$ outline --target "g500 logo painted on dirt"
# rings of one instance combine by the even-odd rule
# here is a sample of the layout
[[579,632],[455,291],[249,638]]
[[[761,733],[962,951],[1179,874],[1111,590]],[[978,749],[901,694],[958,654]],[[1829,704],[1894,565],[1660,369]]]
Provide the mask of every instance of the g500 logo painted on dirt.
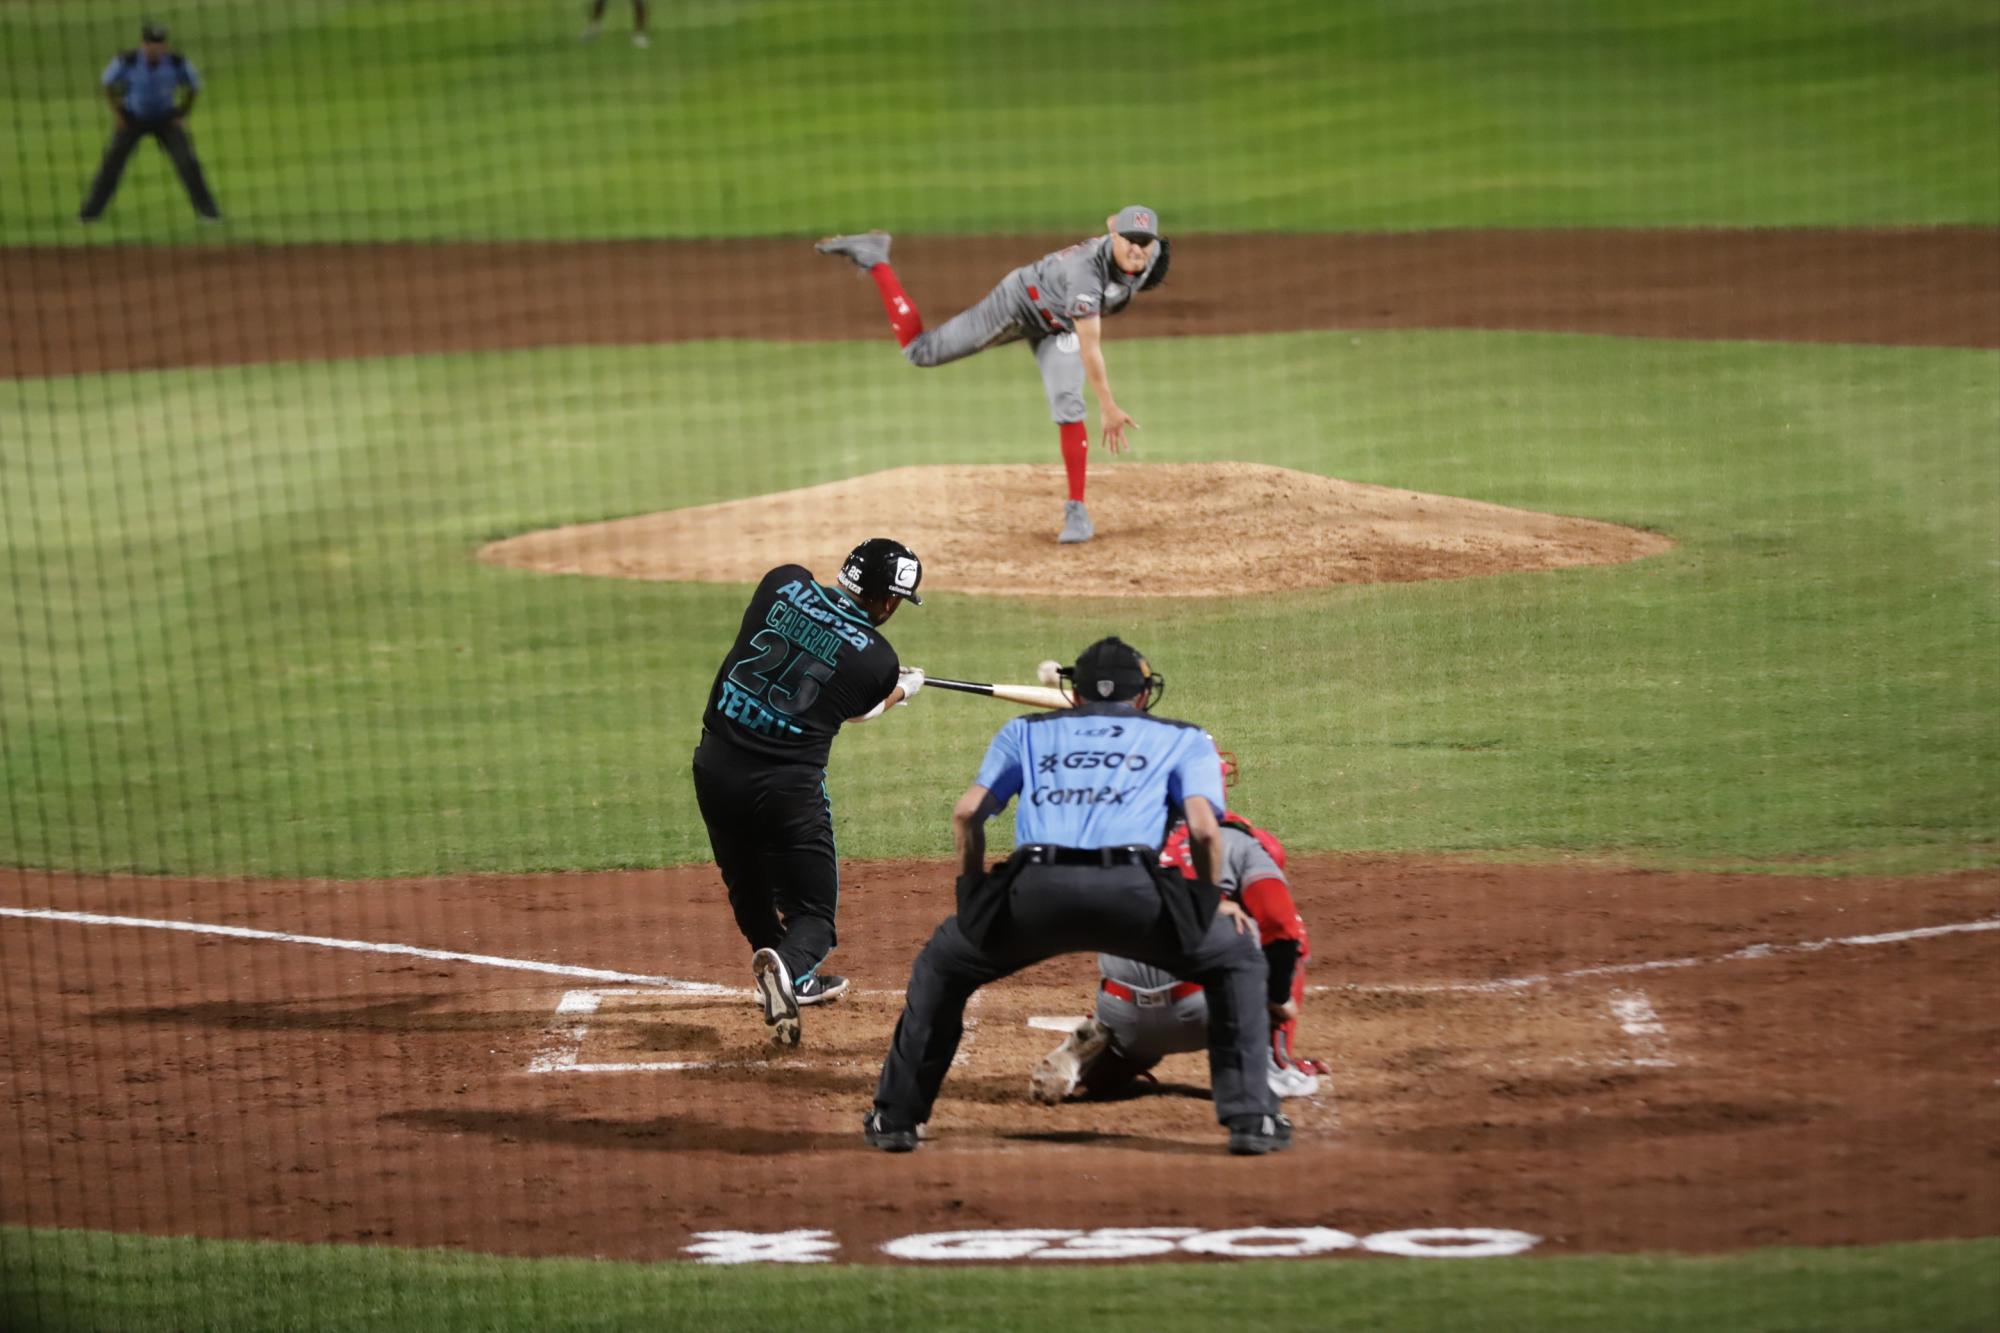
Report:
[[[893,1259],[918,1262],[1099,1261],[1165,1257],[1174,1254],[1232,1258],[1305,1258],[1352,1250],[1411,1258],[1489,1258],[1520,1254],[1540,1243],[1540,1237],[1520,1231],[1483,1228],[1427,1228],[1376,1233],[1365,1237],[1328,1227],[1254,1227],[1209,1231],[1188,1227],[1116,1227],[1085,1230],[1054,1228],[971,1230],[918,1234],[883,1243],[881,1250]],[[696,1233],[696,1243],[683,1247],[705,1264],[828,1263],[841,1246],[828,1230],[799,1230],[777,1233],[722,1231]]]

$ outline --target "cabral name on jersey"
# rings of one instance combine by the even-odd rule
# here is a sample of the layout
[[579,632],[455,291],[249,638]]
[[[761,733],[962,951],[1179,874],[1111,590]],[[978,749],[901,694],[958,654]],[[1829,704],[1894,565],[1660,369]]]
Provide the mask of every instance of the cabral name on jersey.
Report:
[[779,587],[777,592],[791,601],[800,612],[827,627],[857,649],[865,649],[872,641],[870,635],[863,629],[846,621],[837,613],[817,603],[818,593],[800,581],[794,580]]
[[829,665],[837,665],[844,637],[808,618],[798,606],[784,602],[774,602],[766,616],[766,624],[780,633],[788,640]]

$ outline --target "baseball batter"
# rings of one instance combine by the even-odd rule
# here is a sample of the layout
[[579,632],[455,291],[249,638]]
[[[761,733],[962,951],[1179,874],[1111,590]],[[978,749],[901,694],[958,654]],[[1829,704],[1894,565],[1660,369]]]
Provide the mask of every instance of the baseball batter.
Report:
[[[1080,1085],[1098,1095],[1123,1089],[1170,1054],[1204,1049],[1208,1006],[1202,987],[1136,960],[1100,953],[1100,984],[1093,1017],[1084,1021],[1033,1071],[1029,1095],[1038,1102],[1057,1105]],[[1293,1055],[1309,950],[1306,930],[1289,890],[1283,845],[1273,836],[1232,812],[1221,817],[1225,851],[1214,883],[1253,918],[1267,965],[1271,1047],[1266,1075],[1273,1093],[1282,1098],[1316,1095],[1325,1064]],[[1181,824],[1163,846],[1160,863],[1194,877],[1186,825]]]
[[823,585],[802,565],[780,565],[761,579],[712,685],[693,762],[695,794],[739,930],[752,947],[751,972],[766,1023],[778,1045],[793,1047],[800,1041],[800,1007],[835,1001],[847,988],[847,979],[818,970],[837,942],[838,868],[825,775],[831,743],[845,722],[869,720],[917,695],[925,680],[921,669],[904,667],[880,630],[904,600],[920,604],[921,562],[904,544],[879,536],[857,546],[844,561],[836,588]]
[[1100,436],[1106,449],[1122,453],[1137,422],[1117,404],[1111,390],[1101,344],[1101,320],[1125,309],[1136,294],[1157,287],[1167,276],[1171,256],[1154,209],[1132,204],[1106,219],[1107,234],[1072,245],[1010,272],[978,303],[929,331],[889,263],[891,236],[883,231],[829,237],[817,243],[819,252],[845,256],[875,281],[891,326],[906,359],[918,368],[939,366],[1008,342],[1026,341],[1037,362],[1065,464],[1068,488],[1059,543],[1079,543],[1094,537],[1094,528],[1084,503],[1088,445],[1083,388],[1087,379],[1099,405]]

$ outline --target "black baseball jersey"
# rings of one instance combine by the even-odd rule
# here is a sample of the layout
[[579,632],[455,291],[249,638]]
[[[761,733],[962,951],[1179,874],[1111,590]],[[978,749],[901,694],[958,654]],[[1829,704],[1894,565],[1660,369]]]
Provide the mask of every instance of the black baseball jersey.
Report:
[[703,718],[703,729],[753,753],[783,762],[826,764],[832,740],[846,720],[868,713],[898,685],[899,660],[892,647],[879,633],[864,611],[840,589],[823,586],[802,566],[785,564],[764,575],[743,617],[736,641],[717,674]]

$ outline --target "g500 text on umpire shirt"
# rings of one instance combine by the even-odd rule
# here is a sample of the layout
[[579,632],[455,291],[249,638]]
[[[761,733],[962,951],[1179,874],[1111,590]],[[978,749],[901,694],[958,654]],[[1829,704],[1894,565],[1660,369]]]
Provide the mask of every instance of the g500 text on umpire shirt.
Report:
[[1018,795],[1015,823],[1017,844],[1046,844],[1079,849],[1141,845],[1159,848],[1173,814],[1192,796],[1205,797],[1218,812],[1225,808],[1220,758],[1210,735],[1193,724],[1149,716],[1130,704],[1087,704],[1065,712],[1031,715],[1010,720],[993,738],[976,780],[1001,804]]

